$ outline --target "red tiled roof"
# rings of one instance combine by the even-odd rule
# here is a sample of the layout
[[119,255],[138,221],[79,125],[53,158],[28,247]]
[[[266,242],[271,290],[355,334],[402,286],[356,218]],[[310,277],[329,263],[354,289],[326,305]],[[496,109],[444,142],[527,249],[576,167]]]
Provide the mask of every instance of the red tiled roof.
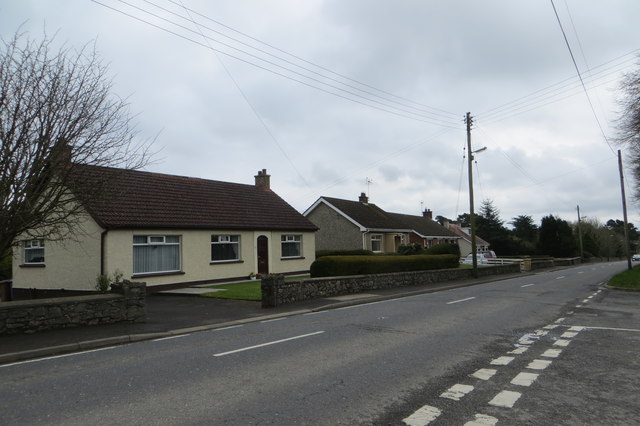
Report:
[[74,184],[79,189],[99,185],[101,190],[100,196],[93,197],[84,203],[91,216],[104,228],[221,229],[235,229],[316,231],[317,227],[271,190],[257,186],[154,173],[75,164],[73,168]]

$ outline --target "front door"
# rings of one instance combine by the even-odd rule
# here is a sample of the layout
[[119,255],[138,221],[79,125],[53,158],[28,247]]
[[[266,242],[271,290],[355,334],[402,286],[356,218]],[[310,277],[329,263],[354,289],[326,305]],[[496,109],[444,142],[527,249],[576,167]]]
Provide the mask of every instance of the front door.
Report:
[[257,252],[258,274],[269,274],[268,257],[268,238],[265,236],[259,236],[257,240]]

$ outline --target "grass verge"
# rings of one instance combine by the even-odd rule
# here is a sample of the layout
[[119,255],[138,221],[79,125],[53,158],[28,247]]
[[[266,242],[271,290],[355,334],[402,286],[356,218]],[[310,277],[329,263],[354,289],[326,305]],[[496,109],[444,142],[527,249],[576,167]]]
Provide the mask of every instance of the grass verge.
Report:
[[613,287],[627,290],[640,291],[640,266],[636,266],[629,270],[625,271],[613,277],[608,283],[609,286]]

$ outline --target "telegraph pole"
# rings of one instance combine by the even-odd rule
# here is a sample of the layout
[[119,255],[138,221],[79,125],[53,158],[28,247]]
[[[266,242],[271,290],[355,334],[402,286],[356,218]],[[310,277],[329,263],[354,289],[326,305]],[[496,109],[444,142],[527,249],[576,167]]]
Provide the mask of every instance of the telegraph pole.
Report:
[[578,220],[578,228],[579,242],[579,246],[581,262],[584,261],[583,246],[582,234],[581,229],[581,222],[580,209],[578,204],[577,208]]
[[467,135],[468,165],[469,196],[470,198],[470,211],[469,215],[471,240],[471,246],[473,270],[473,277],[478,278],[477,252],[475,230],[475,222],[474,203],[473,186],[472,169],[473,155],[471,147],[471,127],[473,123],[473,119],[470,114],[471,113],[467,111],[465,119]]
[[630,271],[632,268],[631,258],[629,248],[628,225],[626,198],[624,185],[623,170],[621,152],[622,151],[618,150],[618,161],[620,180],[622,200],[624,223],[624,230],[625,250],[625,254],[627,258],[628,268]]

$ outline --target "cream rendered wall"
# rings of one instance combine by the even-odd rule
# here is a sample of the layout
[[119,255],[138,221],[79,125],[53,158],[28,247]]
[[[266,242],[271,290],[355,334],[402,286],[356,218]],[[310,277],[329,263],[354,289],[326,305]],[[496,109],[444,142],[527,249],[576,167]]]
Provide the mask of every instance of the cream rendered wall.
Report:
[[[288,232],[217,230],[168,230],[152,229],[150,230],[112,230],[107,233],[105,239],[105,271],[110,274],[118,270],[123,272],[126,279],[145,282],[150,286],[224,279],[237,279],[257,272],[257,238],[262,235],[267,236],[269,243],[269,272],[274,273],[283,273],[297,271],[307,271],[315,258],[315,246],[314,233]],[[182,273],[162,275],[133,275],[133,235],[181,235],[181,251]],[[211,236],[214,234],[240,235],[240,249],[242,262],[211,263]],[[302,234],[303,259],[281,260],[281,252],[280,239],[282,234]]]
[[[272,273],[284,273],[291,272],[308,271],[315,258],[315,233],[311,232],[272,232],[272,238],[269,238],[270,245],[269,270]],[[302,235],[302,258],[288,259],[282,259],[281,238],[282,235],[292,235],[290,234]]]
[[98,226],[88,215],[75,232],[75,237],[64,242],[52,242],[45,239],[45,267],[29,266],[21,266],[23,262],[22,246],[14,248],[13,267],[13,287],[20,288],[57,289],[78,290],[94,290],[97,276],[100,272],[100,252],[102,228]]

